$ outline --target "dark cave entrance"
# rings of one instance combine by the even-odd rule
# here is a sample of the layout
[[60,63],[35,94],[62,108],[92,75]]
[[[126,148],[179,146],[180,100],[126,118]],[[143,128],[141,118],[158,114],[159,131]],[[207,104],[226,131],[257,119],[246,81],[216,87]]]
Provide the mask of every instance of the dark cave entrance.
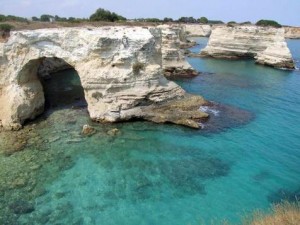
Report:
[[83,88],[81,84],[80,78],[76,70],[70,65],[63,60],[58,58],[43,58],[38,68],[37,74],[42,85],[45,99],[44,111],[52,111],[57,109],[70,108],[87,108],[87,103],[85,99],[84,92]]

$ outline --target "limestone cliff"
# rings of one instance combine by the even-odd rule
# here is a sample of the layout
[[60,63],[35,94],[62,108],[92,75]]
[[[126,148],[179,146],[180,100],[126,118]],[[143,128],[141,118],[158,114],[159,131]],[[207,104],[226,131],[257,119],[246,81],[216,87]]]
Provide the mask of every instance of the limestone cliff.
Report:
[[201,37],[209,37],[211,35],[212,27],[211,25],[201,24],[186,24],[185,27],[186,32],[188,36]]
[[[205,102],[201,97],[194,99],[186,96],[184,91],[176,84],[167,80],[162,76],[161,35],[161,30],[154,28],[130,27],[103,27],[101,28],[73,28],[47,29],[12,32],[7,42],[0,45],[0,126],[9,129],[18,129],[28,119],[33,119],[44,111],[44,96],[43,87],[38,77],[38,73],[41,63],[45,63],[45,58],[58,58],[74,68],[78,73],[84,90],[90,116],[94,121],[107,121],[111,122],[127,120],[134,118],[142,118],[158,122],[173,122],[199,128],[198,120],[209,115],[198,111],[199,106]],[[181,118],[173,116],[175,111],[171,112],[164,108],[164,102],[168,104],[178,98],[186,100],[192,99],[194,116],[189,115],[185,117],[183,112]],[[184,112],[184,107],[176,107],[177,111]],[[154,110],[158,110],[157,114],[153,115]],[[175,102],[175,106],[181,105]],[[174,36],[171,31],[170,37]]]
[[300,39],[300,27],[284,27],[285,31],[285,38],[290,39]]
[[162,25],[157,28],[161,29],[162,35],[162,62],[164,73],[166,77],[179,76],[194,76],[198,74],[185,59],[184,51],[180,48],[182,44],[186,43],[186,37],[184,27],[179,25]]
[[208,56],[218,58],[238,59],[239,58],[255,58],[257,63],[279,68],[283,68],[294,69],[294,63],[290,52],[285,41],[284,32],[283,28],[262,27],[247,25],[249,26],[216,26],[212,31],[207,47],[202,50],[200,54],[202,56]]

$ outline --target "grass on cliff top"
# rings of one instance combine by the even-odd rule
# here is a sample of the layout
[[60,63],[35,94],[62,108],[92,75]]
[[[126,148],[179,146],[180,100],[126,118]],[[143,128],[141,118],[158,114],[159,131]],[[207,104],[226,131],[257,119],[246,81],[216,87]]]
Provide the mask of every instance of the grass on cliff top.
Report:
[[247,216],[243,222],[244,225],[299,225],[300,223],[300,202],[292,202],[294,203],[286,202],[282,202],[284,203],[277,204],[273,206],[271,211],[269,214],[265,214],[259,211],[254,212],[252,216],[248,217]]
[[10,25],[14,27],[13,31],[14,30],[31,30],[48,28],[52,28],[73,27],[78,27],[91,26],[95,27],[110,26],[155,26],[161,23],[145,22],[129,22],[125,21],[113,22],[97,21],[93,21],[69,22],[51,22],[31,21],[23,22],[11,21],[7,21],[5,22],[0,22],[0,25],[5,23]]

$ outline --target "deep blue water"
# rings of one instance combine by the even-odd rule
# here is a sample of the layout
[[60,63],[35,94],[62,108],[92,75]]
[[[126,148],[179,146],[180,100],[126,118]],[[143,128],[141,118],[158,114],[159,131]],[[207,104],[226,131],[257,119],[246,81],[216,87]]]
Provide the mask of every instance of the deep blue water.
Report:
[[[232,61],[209,59],[189,58],[190,65],[204,73],[196,78],[177,81],[184,89],[191,93],[203,95],[206,99],[246,110],[253,114],[253,119],[242,125],[230,127],[217,133],[193,130],[172,125],[158,125],[146,122],[140,122],[109,125],[97,125],[98,133],[89,138],[79,139],[78,134],[83,124],[89,122],[86,113],[75,114],[76,123],[54,123],[42,132],[44,136],[61,135],[60,139],[49,144],[52,152],[58,151],[69,156],[72,161],[71,166],[56,173],[55,179],[44,184],[46,192],[34,200],[35,211],[30,214],[22,215],[18,220],[23,224],[57,224],[91,224],[166,225],[201,224],[214,220],[217,225],[222,219],[238,224],[241,218],[255,209],[268,210],[273,203],[285,197],[292,199],[291,194],[300,189],[300,71],[283,71],[257,65],[252,61]],[[288,43],[296,60],[300,60],[300,40],[293,40]],[[50,114],[48,120],[56,121],[65,115],[63,111]],[[197,53],[206,43],[206,38],[196,38],[200,45],[191,49]],[[121,132],[116,136],[109,136],[106,132],[112,128],[118,128]],[[46,171],[51,171],[57,162],[53,161],[42,168]],[[222,110],[217,116],[222,117]]]

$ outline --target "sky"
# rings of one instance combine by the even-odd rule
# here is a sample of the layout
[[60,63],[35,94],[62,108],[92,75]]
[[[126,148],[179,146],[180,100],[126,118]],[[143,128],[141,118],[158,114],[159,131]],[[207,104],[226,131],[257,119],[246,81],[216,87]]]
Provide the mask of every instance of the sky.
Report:
[[159,18],[170,17],[174,19],[184,16],[190,16],[197,18],[204,16],[212,20],[221,20],[225,22],[232,21],[241,22],[248,21],[255,22],[261,19],[270,19],[275,20],[284,25],[289,25],[300,26],[300,0],[0,0],[0,14],[21,16],[26,17],[39,16],[43,14],[57,15],[63,17],[69,17],[88,18],[98,8],[103,8],[117,13],[127,18]]

